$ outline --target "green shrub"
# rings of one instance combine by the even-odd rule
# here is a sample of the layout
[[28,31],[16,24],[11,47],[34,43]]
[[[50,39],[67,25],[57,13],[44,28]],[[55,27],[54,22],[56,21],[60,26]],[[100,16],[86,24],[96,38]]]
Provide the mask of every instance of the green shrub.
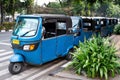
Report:
[[120,34],[120,24],[116,24],[118,25],[115,25],[114,32],[116,34]]
[[0,30],[1,30],[5,29],[2,24],[1,26],[0,24]]
[[119,58],[115,55],[116,50],[113,45],[112,46],[109,42],[109,39],[103,38],[102,39],[99,35],[98,37],[93,37],[93,38],[89,40],[84,42],[85,43],[80,43],[78,48],[74,48],[77,50],[73,53],[73,59],[71,65],[70,64],[68,68],[73,69],[74,69],[77,74],[81,74],[82,70],[83,71],[88,75],[86,76],[94,78],[96,77],[100,77],[101,79],[104,78],[107,80],[108,78],[108,76],[110,76],[114,77],[116,73],[119,73],[120,69],[119,71],[120,65],[118,61]]
[[4,22],[3,25],[4,28],[5,26],[5,30],[13,29],[13,27],[15,24],[15,22]]

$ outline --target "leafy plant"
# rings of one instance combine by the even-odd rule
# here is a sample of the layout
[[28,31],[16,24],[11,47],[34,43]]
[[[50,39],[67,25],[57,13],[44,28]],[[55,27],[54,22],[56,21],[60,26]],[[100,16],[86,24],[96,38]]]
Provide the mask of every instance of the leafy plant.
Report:
[[5,27],[5,30],[13,29],[13,27],[15,24],[15,22],[4,22],[2,26],[4,29]]
[[102,39],[99,35],[98,37],[93,37],[93,38],[89,40],[79,44],[79,48],[74,48],[77,50],[73,53],[73,58],[72,62],[69,66],[69,68],[73,68],[77,74],[81,74],[82,70],[83,71],[88,75],[86,76],[94,78],[96,77],[105,78],[107,80],[108,80],[108,76],[110,76],[114,77],[116,73],[119,73],[120,69],[119,71],[120,65],[118,61],[119,58],[114,54],[116,51],[116,50],[113,45],[112,46],[109,42],[109,39],[103,38]]
[[3,28],[1,24],[0,26],[0,30],[4,29]]
[[118,25],[115,25],[114,32],[116,34],[120,34],[120,24],[116,24]]

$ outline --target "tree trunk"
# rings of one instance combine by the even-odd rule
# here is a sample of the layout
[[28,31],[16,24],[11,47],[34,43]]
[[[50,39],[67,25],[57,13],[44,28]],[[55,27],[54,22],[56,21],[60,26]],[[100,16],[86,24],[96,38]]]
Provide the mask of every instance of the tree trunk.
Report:
[[0,22],[2,25],[3,21],[3,13],[4,15],[3,10],[3,5],[2,0],[0,4],[1,14],[1,22]]
[[59,2],[62,8],[62,2],[59,0]]

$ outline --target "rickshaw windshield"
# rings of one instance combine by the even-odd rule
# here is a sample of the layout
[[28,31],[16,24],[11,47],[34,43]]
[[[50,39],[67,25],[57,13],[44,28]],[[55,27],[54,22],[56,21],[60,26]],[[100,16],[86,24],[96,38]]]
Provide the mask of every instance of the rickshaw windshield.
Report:
[[15,26],[15,28],[13,32],[13,35],[24,37],[25,35],[26,37],[33,36],[36,34],[38,23],[38,19],[36,18],[19,18]]
[[77,26],[79,23],[79,18],[73,17],[72,18],[72,27],[77,27]]

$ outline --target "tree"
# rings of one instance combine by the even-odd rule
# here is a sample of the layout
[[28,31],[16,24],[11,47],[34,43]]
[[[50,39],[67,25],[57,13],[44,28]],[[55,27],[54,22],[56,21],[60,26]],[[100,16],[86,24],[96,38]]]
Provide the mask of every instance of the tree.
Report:
[[49,4],[45,7],[54,8],[61,8],[61,7],[60,3],[56,2],[49,2]]
[[26,8],[25,9],[27,10],[27,14],[29,14],[33,13],[32,6],[33,8],[34,0],[25,0],[25,4],[24,2]]
[[113,17],[119,17],[120,15],[120,6],[118,5],[114,5],[112,2],[108,8],[107,7],[107,12],[108,16]]
[[3,21],[3,16],[2,18],[3,14],[3,5],[2,0],[0,2],[0,7],[1,19],[1,23],[0,21],[1,25]]
[[16,10],[17,7],[15,7],[17,1],[20,1],[18,0],[6,0],[5,9],[7,14],[11,14],[14,19],[14,14]]
[[84,13],[85,9],[85,5],[83,4],[86,4],[82,1],[74,1],[76,2],[72,2],[73,6],[73,9],[72,10],[74,15],[85,15],[85,11]]

